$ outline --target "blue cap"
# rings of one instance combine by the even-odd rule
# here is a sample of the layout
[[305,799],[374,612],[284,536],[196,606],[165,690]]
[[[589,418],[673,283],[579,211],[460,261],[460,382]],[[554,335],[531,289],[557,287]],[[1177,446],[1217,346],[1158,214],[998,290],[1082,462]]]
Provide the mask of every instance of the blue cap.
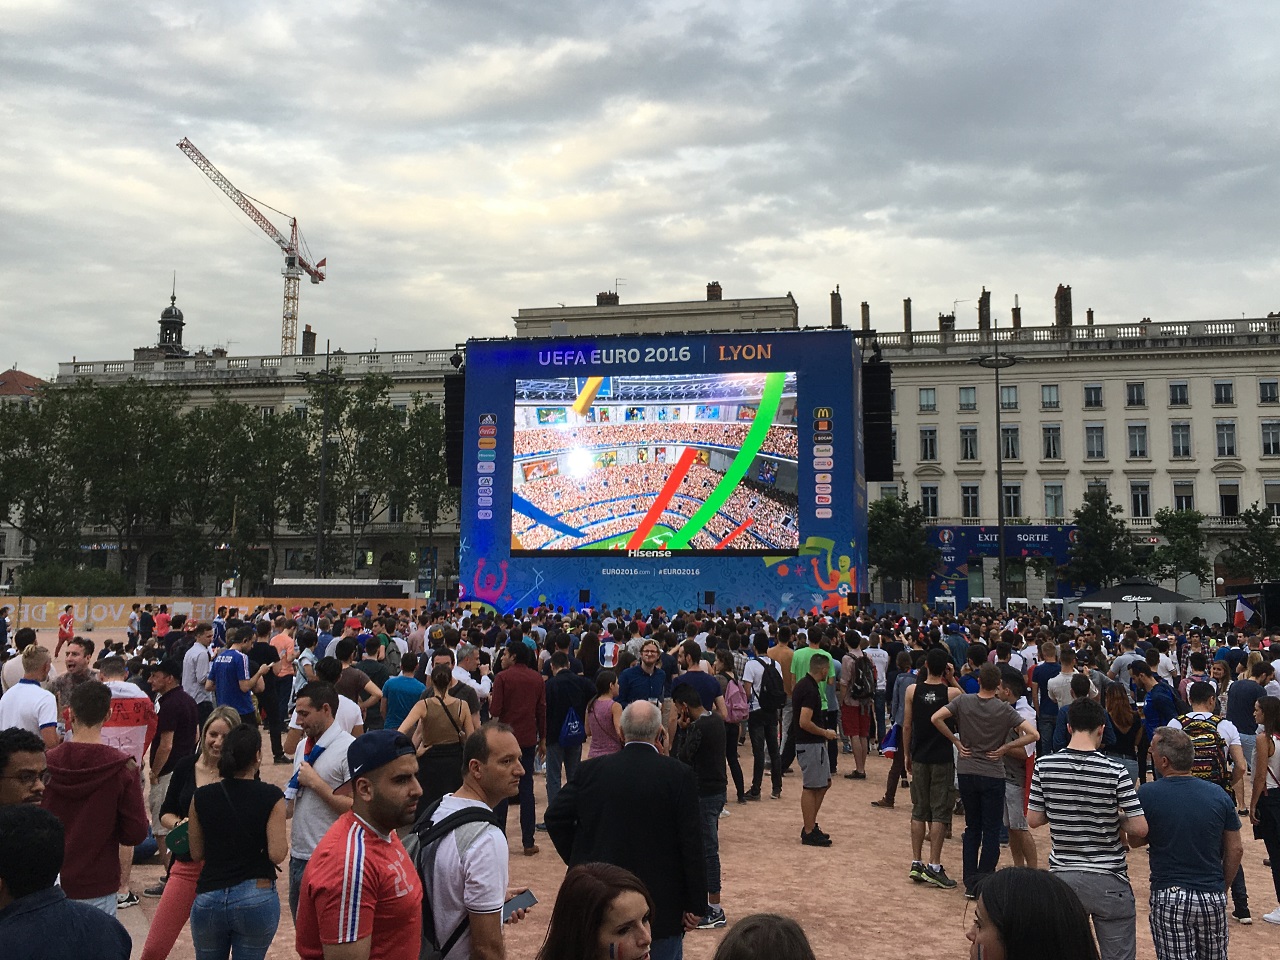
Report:
[[410,739],[399,731],[382,729],[364,733],[349,746],[347,756],[350,776],[348,783],[353,783],[356,778],[369,775],[373,771],[404,755],[414,755],[416,751]]

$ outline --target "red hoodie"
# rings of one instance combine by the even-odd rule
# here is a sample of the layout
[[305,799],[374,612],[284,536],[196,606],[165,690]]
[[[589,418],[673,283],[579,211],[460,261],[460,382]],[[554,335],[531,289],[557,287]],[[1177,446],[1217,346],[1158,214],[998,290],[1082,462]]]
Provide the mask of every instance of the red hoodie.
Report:
[[129,756],[108,745],[65,742],[46,753],[50,779],[40,804],[61,819],[65,830],[65,854],[60,883],[70,899],[92,899],[116,893],[120,882],[119,846],[133,846],[146,839],[149,823],[137,767]]

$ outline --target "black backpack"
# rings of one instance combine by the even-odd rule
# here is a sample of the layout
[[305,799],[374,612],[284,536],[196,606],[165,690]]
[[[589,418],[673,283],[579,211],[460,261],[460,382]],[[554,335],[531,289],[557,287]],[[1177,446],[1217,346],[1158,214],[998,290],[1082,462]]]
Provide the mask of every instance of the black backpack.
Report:
[[760,688],[756,693],[761,710],[776,711],[783,709],[787,701],[783,679],[775,661],[758,658],[753,658],[761,661],[763,667]]
[[854,665],[853,674],[849,679],[848,690],[848,699],[852,701],[860,701],[871,700],[875,698],[877,686],[875,667],[868,656],[862,655],[853,658]]
[[486,822],[502,830],[502,822],[491,809],[476,807],[468,807],[450,814],[436,824],[430,823],[442,800],[438,800],[426,808],[415,824],[406,846],[423,885],[422,908],[422,937],[419,958],[423,960],[443,960],[454,947],[469,925],[469,916],[464,914],[463,919],[442,944],[439,939],[427,879],[434,876],[434,864],[439,841],[459,827],[471,823]]

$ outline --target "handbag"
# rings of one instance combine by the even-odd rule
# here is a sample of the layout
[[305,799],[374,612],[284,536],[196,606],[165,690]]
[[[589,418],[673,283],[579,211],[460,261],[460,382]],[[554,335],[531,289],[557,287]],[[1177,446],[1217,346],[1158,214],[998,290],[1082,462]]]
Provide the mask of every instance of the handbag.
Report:
[[190,852],[189,824],[187,820],[183,820],[171,829],[165,838],[167,851],[182,856],[189,856]]

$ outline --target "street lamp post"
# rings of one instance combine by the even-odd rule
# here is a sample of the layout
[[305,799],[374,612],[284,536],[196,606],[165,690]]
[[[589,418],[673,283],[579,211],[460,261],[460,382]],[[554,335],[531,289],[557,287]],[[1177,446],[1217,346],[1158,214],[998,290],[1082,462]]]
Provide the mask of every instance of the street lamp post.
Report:
[[1007,597],[1005,527],[1006,519],[1004,496],[1004,464],[1001,377],[1001,371],[1017,364],[1021,358],[1008,354],[999,353],[999,342],[993,325],[992,335],[993,353],[973,358],[970,362],[994,371],[997,455],[996,463],[997,493],[998,583],[998,609],[1004,609]]

